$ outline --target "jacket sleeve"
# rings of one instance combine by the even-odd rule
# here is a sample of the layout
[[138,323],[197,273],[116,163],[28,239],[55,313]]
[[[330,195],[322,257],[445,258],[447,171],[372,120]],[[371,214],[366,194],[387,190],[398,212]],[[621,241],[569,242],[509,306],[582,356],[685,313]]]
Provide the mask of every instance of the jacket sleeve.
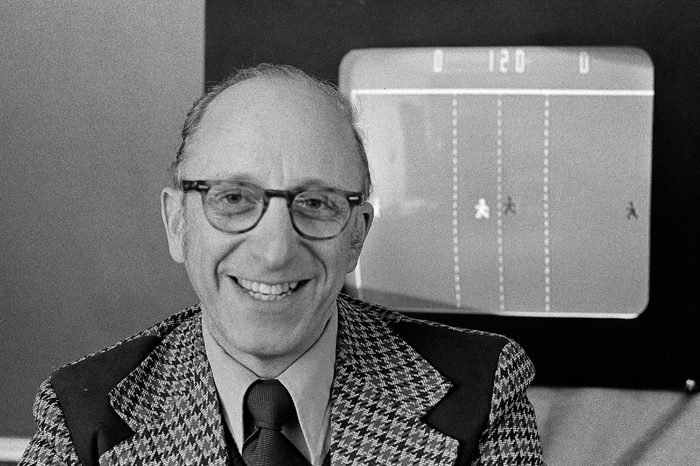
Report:
[[81,465],[72,442],[58,398],[54,389],[49,380],[43,382],[39,389],[34,403],[33,412],[38,429],[24,453],[19,465],[22,466],[47,465]]
[[541,443],[536,423],[534,409],[527,397],[526,390],[534,377],[535,371],[533,364],[519,345],[511,341],[501,351],[495,376],[488,426],[481,437],[479,443],[480,458],[471,463],[476,466],[495,465],[543,465]]

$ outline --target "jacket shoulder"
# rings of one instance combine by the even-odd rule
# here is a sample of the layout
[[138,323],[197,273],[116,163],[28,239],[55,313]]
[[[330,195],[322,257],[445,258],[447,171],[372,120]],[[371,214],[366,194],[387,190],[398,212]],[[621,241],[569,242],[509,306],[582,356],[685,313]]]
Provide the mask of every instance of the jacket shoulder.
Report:
[[346,296],[340,296],[344,301],[358,312],[371,314],[384,322],[406,342],[445,376],[454,382],[453,377],[460,378],[476,371],[491,378],[491,388],[502,352],[506,346],[515,342],[502,335],[475,330],[453,327],[426,320],[412,318],[380,306]]
[[[131,429],[112,409],[108,396],[110,391],[146,359],[167,334],[187,319],[198,313],[198,308],[189,308],[148,329],[112,346],[89,355],[57,370],[50,376],[50,384],[54,389],[77,453],[84,464],[94,464],[97,460],[95,453],[99,450],[104,451],[104,445],[114,445],[129,437],[132,433]],[[98,450],[98,440],[101,444]]]
[[534,375],[534,368],[520,346],[512,340],[502,335],[480,331],[453,327],[425,320],[415,319],[382,307],[351,298],[343,297],[357,312],[368,313],[383,322],[442,375],[454,385],[445,398],[426,414],[424,420],[427,424],[460,441],[460,461],[471,461],[478,457],[478,447],[480,438],[503,409],[507,409],[508,401],[524,391]]

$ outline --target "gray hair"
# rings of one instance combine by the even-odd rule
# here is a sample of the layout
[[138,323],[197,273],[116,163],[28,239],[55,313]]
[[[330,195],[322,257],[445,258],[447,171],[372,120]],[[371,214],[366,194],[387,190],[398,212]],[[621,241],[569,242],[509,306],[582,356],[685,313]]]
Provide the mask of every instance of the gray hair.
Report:
[[175,159],[170,168],[171,177],[175,187],[181,187],[181,169],[187,157],[187,140],[196,133],[206,110],[208,106],[215,98],[226,90],[242,82],[256,78],[281,79],[296,82],[317,90],[327,97],[347,120],[352,129],[361,165],[361,190],[365,197],[369,197],[372,185],[368,161],[361,131],[357,124],[357,115],[353,105],[333,84],[310,76],[301,70],[290,65],[261,64],[254,67],[239,70],[224,80],[212,86],[193,104],[186,117],[181,134],[182,140]]

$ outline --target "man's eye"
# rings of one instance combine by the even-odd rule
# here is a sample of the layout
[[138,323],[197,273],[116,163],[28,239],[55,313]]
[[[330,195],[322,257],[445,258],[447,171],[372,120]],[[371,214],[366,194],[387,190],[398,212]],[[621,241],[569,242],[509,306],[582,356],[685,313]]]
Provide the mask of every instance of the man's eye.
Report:
[[323,219],[334,219],[344,214],[347,209],[343,207],[343,203],[344,199],[322,193],[306,193],[296,198],[294,202],[294,208],[295,212],[308,218]]
[[217,198],[218,201],[226,203],[235,204],[242,202],[244,198],[242,194],[237,192],[232,192],[228,193],[224,193]]
[[305,198],[307,199],[302,199],[297,202],[297,206],[309,209],[316,210],[325,208],[329,208],[331,207],[329,203],[321,199],[317,198]]
[[333,211],[337,209],[337,206],[330,199],[320,196],[316,196],[312,197],[305,197],[299,198],[295,200],[295,206],[300,209],[307,211]]
[[210,193],[212,198],[219,202],[231,203],[250,202],[255,202],[256,196],[251,192],[245,190],[239,189],[224,189]]
[[219,192],[213,193],[210,199],[210,204],[220,209],[224,209],[228,212],[241,212],[256,208],[258,201],[254,194],[246,191],[233,189],[234,190],[223,190]]

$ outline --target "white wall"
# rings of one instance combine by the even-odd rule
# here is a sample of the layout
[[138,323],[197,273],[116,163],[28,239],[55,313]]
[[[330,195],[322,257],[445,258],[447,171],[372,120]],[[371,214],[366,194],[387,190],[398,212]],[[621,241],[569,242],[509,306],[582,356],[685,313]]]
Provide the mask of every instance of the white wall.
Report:
[[181,124],[190,105],[203,87],[204,0],[32,1],[0,1],[0,306],[0,436],[29,436],[35,431],[30,411],[37,386],[54,368],[133,333],[196,301],[182,269],[170,260],[159,212],[158,193],[167,180],[166,170],[177,149]]

